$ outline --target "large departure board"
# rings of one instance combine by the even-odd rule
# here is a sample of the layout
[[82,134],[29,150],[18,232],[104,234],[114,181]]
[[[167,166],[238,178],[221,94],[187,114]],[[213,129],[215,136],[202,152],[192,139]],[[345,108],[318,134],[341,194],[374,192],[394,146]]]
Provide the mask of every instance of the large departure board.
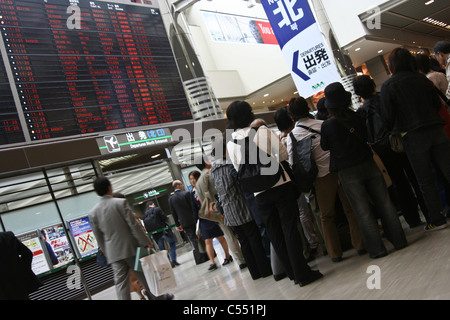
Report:
[[[191,119],[191,113],[159,9],[145,6],[101,1],[77,0],[0,0],[0,28],[4,46],[2,50],[10,67],[9,81],[18,98],[16,111],[22,114],[22,123],[26,128],[26,139],[34,141],[137,127]],[[5,120],[11,129],[15,127],[17,136],[10,141],[0,141],[0,143],[12,143],[21,137],[21,128],[10,102],[2,102],[0,116],[5,127]],[[0,92],[2,96],[5,82],[1,69]],[[8,108],[3,108],[4,103],[8,104]],[[6,120],[5,111],[10,117]]]
[[4,63],[0,60],[0,145],[17,143],[24,142],[25,140],[22,130],[20,121],[18,113],[12,93],[9,81],[7,75]]

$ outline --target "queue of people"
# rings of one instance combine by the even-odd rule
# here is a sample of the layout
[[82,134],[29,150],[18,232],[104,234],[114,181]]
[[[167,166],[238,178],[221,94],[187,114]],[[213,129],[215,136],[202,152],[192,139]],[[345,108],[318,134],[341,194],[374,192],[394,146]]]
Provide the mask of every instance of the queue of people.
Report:
[[[404,230],[399,217],[401,213],[410,229],[424,224],[424,231],[440,230],[447,226],[445,209],[435,180],[439,180],[444,187],[450,184],[450,142],[444,128],[448,125],[448,104],[443,84],[445,78],[430,71],[429,61],[420,56],[414,57],[407,49],[399,48],[392,51],[389,57],[389,67],[393,75],[381,88],[381,93],[377,93],[374,81],[368,76],[355,77],[353,85],[356,93],[361,98],[361,107],[357,110],[352,108],[351,93],[345,90],[341,83],[330,84],[325,90],[325,97],[319,102],[317,118],[312,117],[306,100],[302,97],[292,99],[284,111],[276,113],[280,131],[280,138],[264,125],[253,128],[251,124],[255,119],[250,105],[244,101],[236,101],[227,108],[228,128],[234,130],[229,141],[221,141],[214,147],[221,150],[220,157],[213,162],[212,181],[218,193],[225,199],[224,204],[236,202],[236,206],[224,213],[224,218],[236,231],[246,222],[252,230],[254,247],[243,250],[245,260],[260,259],[259,265],[266,266],[266,260],[260,246],[261,240],[251,219],[248,204],[243,201],[246,193],[240,187],[239,177],[235,178],[245,158],[241,141],[250,138],[264,153],[275,156],[281,172],[280,179],[269,188],[254,193],[257,214],[261,219],[275,253],[288,277],[302,286],[323,277],[319,270],[311,270],[302,251],[302,232],[297,227],[302,225],[300,221],[301,203],[297,200],[304,195],[296,189],[296,182],[290,170],[294,164],[292,133],[297,141],[313,136],[312,153],[318,168],[313,190],[317,200],[320,213],[320,228],[312,229],[323,236],[326,252],[334,263],[342,261],[342,250],[334,218],[338,196],[349,225],[352,245],[360,255],[368,253],[370,258],[375,259],[388,255],[383,238],[391,242],[397,251],[408,245]],[[449,48],[440,43],[435,51],[442,56],[448,66]],[[405,150],[399,151],[393,147],[394,135]],[[384,174],[375,160],[375,156],[381,158],[386,168]],[[248,246],[246,235],[239,229],[241,245]],[[214,171],[219,168],[227,174],[214,177]],[[392,183],[388,185],[384,175],[389,173]],[[243,219],[236,225],[236,217]],[[425,63],[424,69],[419,62]]]
[[[450,87],[443,77],[432,72],[429,57],[413,56],[407,49],[397,48],[389,54],[389,65],[392,75],[381,87],[381,92],[377,94],[375,84],[369,76],[355,77],[353,84],[355,92],[360,98],[361,106],[356,111],[352,106],[351,94],[338,82],[328,85],[324,90],[325,97],[318,102],[316,118],[312,117],[306,100],[301,97],[292,99],[282,112],[277,113],[277,124],[282,124],[280,137],[263,124],[255,125],[255,118],[251,106],[246,101],[235,101],[227,108],[228,128],[233,131],[231,136],[216,140],[213,145],[213,161],[204,161],[200,169],[189,174],[192,190],[185,190],[181,181],[173,181],[174,193],[168,200],[178,230],[185,232],[194,249],[194,257],[197,265],[210,260],[209,271],[217,270],[212,239],[217,238],[224,252],[223,267],[236,260],[242,269],[247,267],[253,280],[276,274],[273,263],[275,258],[285,276],[302,287],[323,277],[321,272],[310,267],[303,248],[315,242],[305,243],[305,230],[311,240],[316,232],[322,236],[327,253],[333,262],[340,263],[343,252],[335,222],[337,196],[349,225],[352,245],[360,255],[368,253],[370,258],[375,259],[388,255],[383,237],[392,243],[397,251],[408,245],[404,230],[399,217],[398,209],[411,229],[423,224],[426,232],[447,228],[446,209],[439,192],[444,189],[448,201],[450,194],[450,162],[449,107],[448,102]],[[107,178],[101,177],[94,182],[95,189],[102,199],[89,215],[94,232],[113,269],[118,298],[130,299],[129,276],[138,246],[153,247],[152,243],[124,200],[113,197],[112,187]],[[317,167],[317,173],[311,190],[317,199],[320,223],[308,223],[316,218],[309,213],[302,224],[300,215],[308,205],[298,199],[306,196],[304,190],[299,191],[292,169],[295,165],[295,141],[311,138],[311,153]],[[250,143],[271,159],[270,167],[261,165],[260,172],[250,178],[261,183],[250,191],[244,180],[249,178],[249,172],[242,173]],[[198,216],[202,201],[211,194],[222,209],[223,222],[210,221]],[[167,216],[150,202],[144,220],[144,225],[152,231],[167,226]],[[435,48],[435,55],[449,76],[450,42],[439,42]],[[178,265],[174,243],[169,234],[162,232],[156,235],[160,248],[164,248],[164,241],[170,245],[170,256],[173,266]],[[381,158],[393,185],[388,184],[374,156]],[[262,230],[267,233],[272,255],[268,253]],[[174,299],[172,294],[159,297],[150,295],[151,299]],[[147,290],[146,281],[139,273],[135,275]],[[270,185],[263,180],[276,177]]]
[[[371,76],[357,76],[352,83],[362,105],[355,110],[352,105],[352,94],[339,82],[328,85],[324,92],[325,97],[318,102],[316,117],[312,116],[307,101],[302,97],[290,99],[289,105],[277,111],[275,120],[281,135],[276,134],[254,115],[251,107],[246,101],[235,101],[227,108],[228,128],[233,131],[231,137],[225,136],[213,142],[212,162],[203,161],[199,168],[188,174],[192,189],[187,191],[180,180],[173,181],[174,194],[169,198],[169,206],[178,231],[184,232],[191,243],[196,264],[210,261],[209,272],[217,269],[213,238],[218,239],[226,257],[221,265],[226,266],[236,260],[241,269],[247,268],[253,280],[273,275],[276,281],[286,277],[302,287],[323,278],[322,273],[308,265],[310,251],[304,248],[315,249],[322,237],[326,253],[335,264],[343,260],[343,249],[335,221],[338,198],[349,226],[351,244],[360,256],[367,253],[371,259],[388,256],[383,237],[390,241],[397,251],[409,245],[399,217],[399,210],[410,228],[423,225],[426,232],[446,229],[450,203],[450,42],[440,41],[434,48],[435,60],[424,54],[414,56],[405,48],[396,48],[389,54],[388,62],[392,76],[383,83],[379,93]],[[162,251],[168,243],[172,268],[179,265],[176,259],[176,243],[165,213],[153,201],[148,202],[142,222],[131,210],[124,195],[115,193],[107,177],[98,177],[94,183],[94,189],[101,199],[89,214],[93,232],[113,271],[118,299],[129,300],[131,291],[137,291],[142,299],[169,300],[175,297],[171,294],[152,296],[142,272],[132,273],[138,247],[154,248],[149,231]],[[42,285],[31,271],[31,253],[9,232],[0,234],[1,249],[17,264],[1,263],[6,275],[23,268],[26,283],[16,292],[0,292],[4,299],[28,299],[28,294]],[[297,161],[295,143],[311,138],[310,154],[318,169],[310,191],[317,198],[318,218],[311,213],[307,194],[298,188],[298,178],[292,173]],[[205,198],[212,195],[220,206],[223,219],[219,222],[199,217],[198,213]],[[246,165],[249,159],[250,143],[270,160],[270,166],[256,162],[260,171],[250,172]],[[245,179],[258,182],[250,190]],[[436,62],[444,68],[433,69]],[[385,167],[379,167],[378,156]],[[390,183],[384,178],[388,173]]]
[[[443,77],[432,72],[428,61],[420,57],[414,57],[407,49],[399,48],[392,51],[388,62],[393,76],[382,85],[381,94],[377,93],[374,81],[368,75],[354,78],[354,88],[361,101],[359,110],[352,109],[351,93],[345,90],[340,82],[327,85],[324,98],[319,101],[317,117],[312,116],[306,100],[301,97],[292,99],[287,106],[277,111],[275,119],[280,131],[279,137],[253,115],[251,106],[246,101],[235,101],[227,109],[228,128],[233,131],[230,137],[214,142],[212,155],[215,159],[206,171],[190,173],[195,176],[193,192],[197,197],[199,176],[209,180],[209,193],[217,194],[223,207],[224,223],[237,235],[243,255],[253,280],[276,273],[271,270],[267,252],[263,247],[264,242],[255,221],[259,221],[267,233],[274,256],[287,276],[297,284],[304,286],[323,277],[320,271],[309,268],[303,247],[314,247],[318,243],[316,233],[323,238],[326,253],[335,264],[343,260],[343,252],[335,220],[336,206],[339,202],[348,224],[351,244],[359,255],[368,254],[373,260],[388,255],[383,238],[391,242],[397,251],[408,245],[399,215],[399,211],[411,229],[423,224],[425,231],[439,230],[447,226],[445,212],[435,182],[437,178],[446,187],[450,182],[450,141],[444,129],[448,107]],[[249,196],[238,173],[245,162],[244,147],[250,138],[264,154],[273,155],[278,167],[277,179],[272,186],[252,193],[253,207],[247,200]],[[293,138],[298,141],[312,136],[312,154],[318,168],[312,191],[317,200],[320,222],[315,224],[316,217],[308,213],[309,204],[299,200],[307,198],[306,194],[297,190],[295,178],[291,173],[295,163]],[[389,186],[375,159],[374,154],[382,160],[392,182]],[[444,56],[448,64],[448,48],[440,42],[434,54]],[[391,147],[393,136],[397,136],[405,151],[398,152]],[[220,241],[225,253],[226,261],[231,257],[224,242]],[[215,236],[222,237],[219,231]]]

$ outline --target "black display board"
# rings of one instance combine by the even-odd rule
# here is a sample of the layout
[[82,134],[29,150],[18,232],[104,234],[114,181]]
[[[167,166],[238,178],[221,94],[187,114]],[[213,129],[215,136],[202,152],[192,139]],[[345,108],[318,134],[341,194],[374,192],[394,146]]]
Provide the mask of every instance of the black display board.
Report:
[[[20,107],[14,110],[11,97],[6,103],[3,99],[0,114],[3,123],[2,130],[6,130],[5,122],[16,129],[9,140],[0,140],[1,144],[23,141],[20,124],[17,118],[17,110],[23,113],[22,123],[28,132],[29,140],[33,141],[173,122],[193,119],[190,110],[159,9],[137,5],[84,0],[0,0],[0,27],[11,75],[10,79],[20,101]],[[0,95],[8,96],[4,71],[0,80]]]
[[12,93],[9,81],[7,75],[4,63],[0,59],[0,145],[24,142],[25,140],[22,129],[18,113]]

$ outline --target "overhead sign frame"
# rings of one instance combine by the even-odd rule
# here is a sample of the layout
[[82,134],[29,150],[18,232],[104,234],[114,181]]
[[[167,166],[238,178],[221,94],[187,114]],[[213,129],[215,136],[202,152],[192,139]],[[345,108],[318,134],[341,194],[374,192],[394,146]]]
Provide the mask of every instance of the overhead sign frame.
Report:
[[290,68],[292,77],[300,95],[306,98],[324,90],[326,86],[334,82],[341,82],[341,77],[334,62],[333,55],[328,46],[320,30],[307,0],[260,0],[263,6],[276,36],[284,57],[287,63]]

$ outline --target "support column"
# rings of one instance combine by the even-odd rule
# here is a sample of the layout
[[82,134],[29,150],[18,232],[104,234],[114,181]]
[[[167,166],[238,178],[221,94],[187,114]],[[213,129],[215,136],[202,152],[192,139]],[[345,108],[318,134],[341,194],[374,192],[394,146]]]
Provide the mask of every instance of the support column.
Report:
[[323,34],[327,42],[333,53],[336,65],[340,74],[342,78],[341,82],[346,90],[352,93],[352,104],[355,109],[359,108],[359,101],[358,97],[354,94],[353,83],[352,85],[353,80],[356,76],[356,71],[354,67],[350,57],[345,53],[339,45],[335,38],[334,33],[328,19],[325,11],[322,4],[321,0],[309,0],[313,9],[316,19]]
[[370,74],[374,80],[377,87],[377,91],[380,91],[381,87],[381,86],[390,76],[389,68],[388,67],[383,57],[384,56],[378,56],[376,57],[371,59],[367,61],[366,60],[366,65],[370,73]]

